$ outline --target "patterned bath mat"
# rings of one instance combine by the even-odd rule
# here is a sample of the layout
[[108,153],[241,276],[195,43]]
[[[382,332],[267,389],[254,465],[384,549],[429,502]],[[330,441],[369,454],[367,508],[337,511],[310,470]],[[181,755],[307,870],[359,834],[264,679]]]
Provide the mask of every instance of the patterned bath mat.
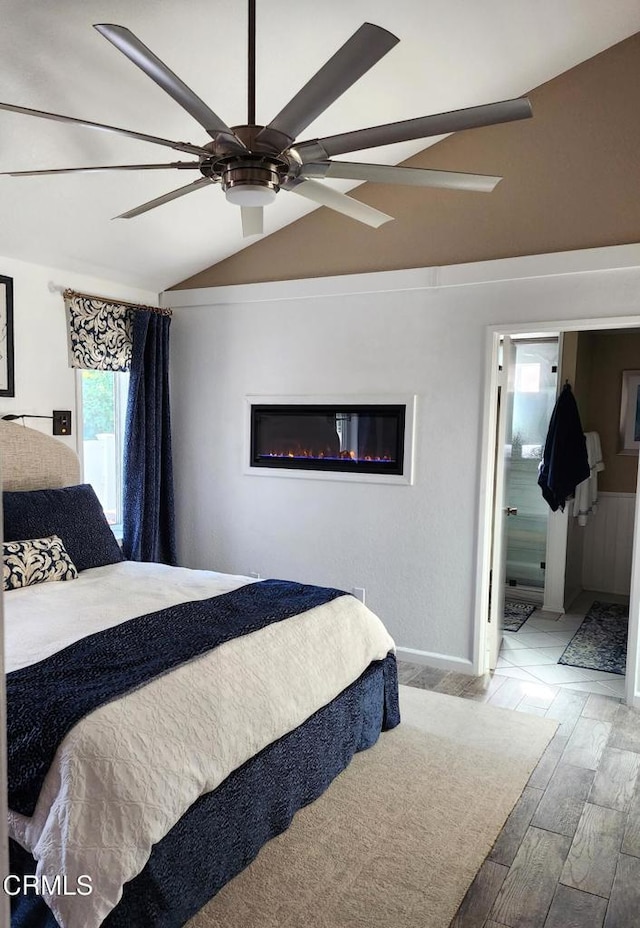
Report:
[[503,630],[508,631],[517,632],[535,610],[536,606],[529,603],[506,600],[504,608],[504,621]]
[[583,622],[559,659],[558,663],[581,668],[605,671],[625,675],[628,626],[628,605],[594,601]]

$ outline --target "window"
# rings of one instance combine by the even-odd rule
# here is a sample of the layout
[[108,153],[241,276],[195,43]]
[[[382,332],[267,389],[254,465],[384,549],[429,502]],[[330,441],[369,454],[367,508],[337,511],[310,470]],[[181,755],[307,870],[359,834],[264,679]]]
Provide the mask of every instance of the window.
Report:
[[129,376],[128,372],[116,372],[92,370],[79,370],[80,417],[82,428],[82,453],[84,481],[92,485],[103,507],[105,514],[117,537],[122,537],[122,468],[125,422]]
[[525,393],[539,393],[541,388],[541,364],[537,362],[516,363],[515,374],[515,388],[516,392]]

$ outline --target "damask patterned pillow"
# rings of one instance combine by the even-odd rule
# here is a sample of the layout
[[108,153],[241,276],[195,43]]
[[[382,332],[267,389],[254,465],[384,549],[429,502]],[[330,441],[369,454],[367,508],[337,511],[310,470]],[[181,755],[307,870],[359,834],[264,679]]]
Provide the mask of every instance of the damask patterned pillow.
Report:
[[51,537],[7,542],[3,542],[3,590],[7,591],[42,582],[77,579],[78,572],[59,537],[53,534]]

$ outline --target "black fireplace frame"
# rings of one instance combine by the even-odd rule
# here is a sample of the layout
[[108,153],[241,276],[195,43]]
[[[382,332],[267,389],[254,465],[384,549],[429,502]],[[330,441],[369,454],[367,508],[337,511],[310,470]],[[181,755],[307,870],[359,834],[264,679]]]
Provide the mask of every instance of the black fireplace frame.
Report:
[[[250,420],[250,467],[280,470],[334,473],[403,476],[405,472],[405,434],[407,418],[407,405],[402,403],[322,403],[305,404],[267,403],[251,403]],[[256,445],[258,416],[265,413],[283,416],[325,416],[359,414],[365,416],[393,416],[397,421],[396,444],[393,460],[354,460],[347,458],[314,458],[261,455]]]

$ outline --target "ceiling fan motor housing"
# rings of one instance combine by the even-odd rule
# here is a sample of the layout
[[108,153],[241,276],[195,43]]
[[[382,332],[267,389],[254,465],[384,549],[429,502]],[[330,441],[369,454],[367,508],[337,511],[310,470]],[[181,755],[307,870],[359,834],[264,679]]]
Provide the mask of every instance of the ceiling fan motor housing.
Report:
[[270,139],[265,143],[256,142],[256,136],[263,126],[235,126],[232,131],[246,148],[246,154],[229,153],[214,142],[210,145],[214,157],[202,161],[200,168],[204,175],[219,179],[228,201],[243,206],[267,205],[273,201],[289,170],[289,164],[277,148],[273,148],[275,140]]

